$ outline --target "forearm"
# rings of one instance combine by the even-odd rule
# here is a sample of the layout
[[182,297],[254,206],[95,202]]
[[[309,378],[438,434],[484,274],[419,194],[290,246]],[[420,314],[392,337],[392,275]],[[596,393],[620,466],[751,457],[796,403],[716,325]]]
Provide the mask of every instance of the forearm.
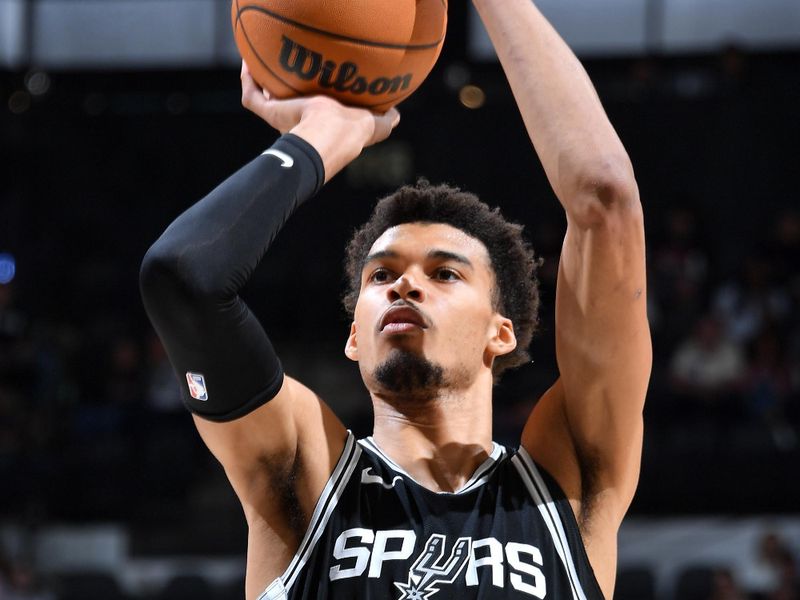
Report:
[[530,0],[473,0],[488,31],[507,77],[531,139],[553,189],[569,213],[574,198],[580,200],[586,190],[622,180],[632,180],[632,170],[623,146],[607,117],[591,81],[575,55]]
[[[270,149],[273,154],[259,157],[241,169],[176,219],[150,249],[143,260],[140,279],[145,308],[166,349],[182,387],[184,400],[190,410],[211,420],[230,420],[255,409],[276,394],[282,382],[283,374],[278,360],[259,322],[238,295],[281,227],[299,205],[318,190],[324,177],[319,157],[313,149],[294,138],[283,138]],[[203,399],[191,385],[189,374],[202,375],[208,397]]]

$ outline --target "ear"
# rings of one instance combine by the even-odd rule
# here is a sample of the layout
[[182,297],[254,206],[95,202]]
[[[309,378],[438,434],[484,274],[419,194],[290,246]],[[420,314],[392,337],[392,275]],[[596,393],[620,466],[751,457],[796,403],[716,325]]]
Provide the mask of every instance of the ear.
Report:
[[493,318],[490,327],[490,338],[487,346],[487,350],[493,357],[504,355],[513,351],[517,347],[517,342],[513,326],[513,322],[509,319],[497,313]]
[[351,329],[345,345],[344,352],[348,359],[358,362],[358,352],[356,330],[356,326],[354,321],[351,325]]

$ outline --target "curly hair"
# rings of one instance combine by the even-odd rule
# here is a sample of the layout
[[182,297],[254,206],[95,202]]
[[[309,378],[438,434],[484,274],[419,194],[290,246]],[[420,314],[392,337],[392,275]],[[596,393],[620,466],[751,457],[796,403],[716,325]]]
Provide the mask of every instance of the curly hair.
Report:
[[343,298],[343,304],[349,316],[353,316],[361,285],[361,273],[370,249],[378,238],[389,228],[406,223],[443,223],[454,227],[483,243],[487,249],[495,278],[495,285],[492,291],[492,307],[512,321],[517,341],[516,349],[508,354],[497,357],[493,365],[493,375],[496,381],[505,370],[524,364],[530,359],[528,348],[538,324],[539,292],[536,271],[541,261],[535,257],[533,249],[522,235],[523,226],[505,220],[498,208],[492,209],[475,195],[447,185],[433,185],[421,178],[416,185],[404,186],[378,202],[369,220],[355,232],[347,246],[345,266],[348,287]]

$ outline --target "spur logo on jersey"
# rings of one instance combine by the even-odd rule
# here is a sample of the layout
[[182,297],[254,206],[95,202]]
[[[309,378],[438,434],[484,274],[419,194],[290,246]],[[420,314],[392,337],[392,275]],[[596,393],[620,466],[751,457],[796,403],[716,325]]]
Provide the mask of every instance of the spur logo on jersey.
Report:
[[542,599],[546,597],[547,583],[543,571],[543,558],[539,549],[529,544],[514,542],[501,542],[493,537],[474,540],[469,537],[460,537],[450,547],[444,534],[431,534],[420,551],[416,552],[416,533],[412,530],[378,530],[355,528],[343,531],[338,537],[333,548],[333,565],[328,573],[331,581],[357,577],[378,578],[385,577],[384,566],[396,574],[400,567],[406,581],[393,581],[400,593],[396,600],[427,600],[444,587],[452,585],[476,587],[483,578],[488,578],[492,586],[502,589],[511,588],[524,596]]
[[446,536],[439,534],[433,534],[426,543],[425,548],[410,569],[407,583],[393,583],[401,592],[400,600],[424,600],[438,591],[438,586],[452,584],[461,572],[469,560],[471,539],[467,537],[459,538],[454,545],[447,560],[442,564],[445,552],[446,542]]
[[360,74],[357,64],[348,61],[338,64],[331,60],[326,60],[323,55],[298,43],[284,35],[279,58],[279,64],[286,73],[305,81],[317,80],[320,87],[333,89],[339,92],[347,92],[358,95],[365,94],[376,96],[395,93],[409,89],[413,77],[411,73],[389,77],[378,77],[371,81]]

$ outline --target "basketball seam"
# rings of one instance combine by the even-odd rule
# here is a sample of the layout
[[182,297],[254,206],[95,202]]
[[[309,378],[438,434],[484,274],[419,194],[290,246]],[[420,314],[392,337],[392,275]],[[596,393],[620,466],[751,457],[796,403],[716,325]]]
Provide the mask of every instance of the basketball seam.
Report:
[[239,9],[237,1],[237,22],[241,19],[242,12],[251,11],[257,11],[284,23],[312,33],[322,34],[332,38],[360,45],[386,49],[390,49],[414,51],[425,50],[437,47],[443,41],[444,35],[433,43],[408,45],[398,44],[390,44],[346,36],[336,33],[310,26],[288,18],[264,8],[255,6],[250,6]]
[[236,26],[240,27],[247,43],[253,53],[261,64],[272,76],[290,89],[298,95],[303,95],[302,91],[297,89],[287,82],[282,79],[276,72],[272,70],[270,66],[263,60],[251,41],[248,35],[245,27],[240,18],[242,10],[239,6],[239,0],[236,0],[237,11]]

